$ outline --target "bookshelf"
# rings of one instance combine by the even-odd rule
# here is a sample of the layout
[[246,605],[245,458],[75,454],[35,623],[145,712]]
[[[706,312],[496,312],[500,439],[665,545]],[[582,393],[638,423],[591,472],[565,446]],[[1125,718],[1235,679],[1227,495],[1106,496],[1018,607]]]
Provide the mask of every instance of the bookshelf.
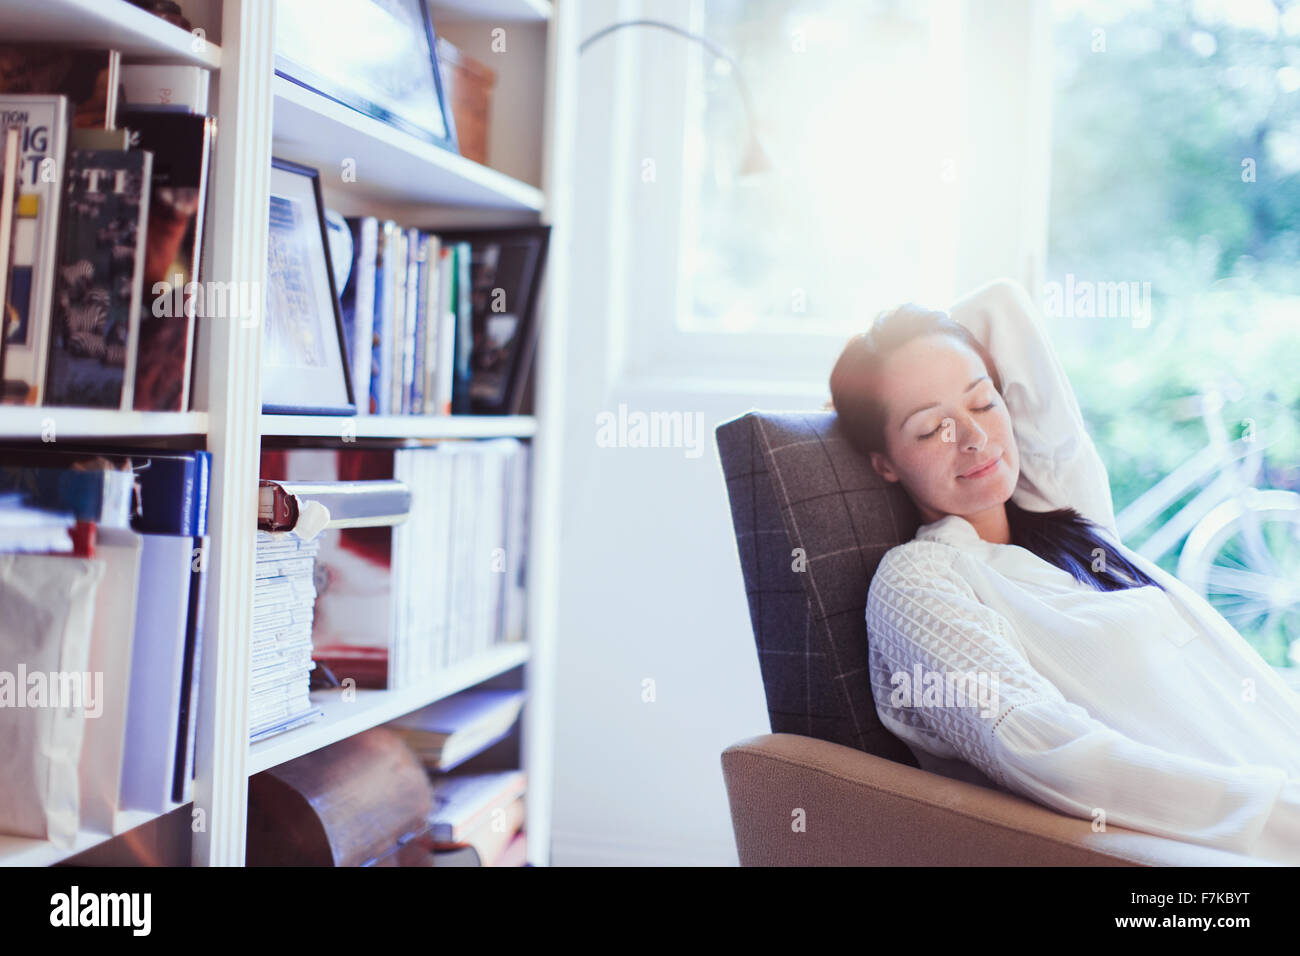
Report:
[[[571,188],[568,180],[577,38],[576,0],[433,0],[434,27],[478,57],[483,36],[501,24],[510,29],[513,54],[492,61],[506,91],[529,89],[530,96],[494,96],[495,126],[541,133],[533,137],[497,137],[487,166],[434,147],[273,75],[273,8],[269,0],[190,0],[181,4],[205,41],[121,0],[0,0],[0,32],[10,41],[38,41],[90,47],[112,46],[143,62],[194,64],[210,69],[218,129],[204,238],[207,279],[265,287],[270,161],[273,155],[321,168],[326,204],[346,214],[372,214],[419,227],[549,223],[553,233],[537,316],[541,330],[533,376],[535,416],[361,416],[350,418],[260,414],[260,326],[205,320],[197,328],[193,412],[151,413],[89,409],[0,407],[0,439],[40,441],[52,423],[57,439],[126,439],[207,449],[213,455],[208,522],[211,543],[200,688],[194,809],[204,822],[192,833],[191,860],[196,865],[244,865],[248,776],[333,743],[482,682],[515,674],[528,694],[519,730],[521,763],[530,778],[527,808],[528,860],[540,866],[549,863],[552,762],[550,738],[554,660],[553,573],[546,558],[559,542],[556,515],[566,292],[564,210]],[[420,686],[388,691],[362,690],[345,702],[337,690],[313,693],[327,715],[313,724],[249,745],[247,708],[255,529],[248,516],[255,513],[259,455],[264,441],[336,448],[347,430],[348,439],[410,443],[514,436],[532,443],[526,641],[502,645],[440,673]],[[0,834],[0,865],[51,865],[114,838],[83,830],[72,850]],[[357,159],[356,182],[331,182],[342,156]],[[122,814],[117,829],[148,825],[158,814]]]
[[341,417],[293,415],[262,415],[262,437],[315,437],[342,440],[341,436],[359,439],[366,438],[395,440],[406,439],[463,439],[505,437],[532,438],[536,432],[536,419],[532,416],[375,416]]
[[311,724],[250,745],[248,773],[253,774],[388,721],[450,695],[479,684],[526,662],[528,655],[528,644],[521,642],[499,646],[486,653],[451,667],[424,685],[395,691],[357,689],[352,700],[344,699],[340,690],[318,692],[313,697],[325,712],[325,717]]
[[348,191],[365,198],[533,212],[541,211],[544,201],[542,190],[394,129],[279,76],[273,80],[275,126],[274,145],[276,155],[322,170],[323,176],[339,170],[345,158],[355,161],[358,179]]
[[164,412],[144,414],[101,409],[50,407],[3,407],[0,411],[0,440],[14,441],[43,440],[49,441],[142,437],[202,436],[208,432],[208,415],[203,412]]
[[126,55],[155,58],[160,62],[185,63],[216,70],[221,67],[222,50],[206,30],[201,44],[189,33],[143,10],[124,3],[101,0],[43,0],[39,3],[5,0],[0,5],[5,42],[54,42],[85,47],[116,48]]

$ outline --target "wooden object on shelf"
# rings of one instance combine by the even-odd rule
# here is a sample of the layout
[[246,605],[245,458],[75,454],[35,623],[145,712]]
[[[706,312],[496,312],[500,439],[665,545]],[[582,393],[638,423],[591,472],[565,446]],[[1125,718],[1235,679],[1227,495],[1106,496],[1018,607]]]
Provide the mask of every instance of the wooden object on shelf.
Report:
[[427,776],[416,757],[395,732],[378,726],[250,777],[248,793],[248,825],[246,862],[248,866],[281,866],[432,865],[407,845],[427,829],[427,818],[433,807],[433,791]]
[[489,127],[490,129],[492,90],[496,80],[496,72],[460,50],[443,37],[437,37],[437,58],[441,69],[444,90],[449,99],[456,131],[457,143],[461,155],[483,165],[487,165]]

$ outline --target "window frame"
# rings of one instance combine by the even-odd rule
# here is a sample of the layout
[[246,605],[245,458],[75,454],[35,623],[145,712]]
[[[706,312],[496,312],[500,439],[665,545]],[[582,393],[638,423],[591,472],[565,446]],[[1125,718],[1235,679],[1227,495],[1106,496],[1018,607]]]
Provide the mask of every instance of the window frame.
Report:
[[[694,191],[685,174],[685,126],[682,119],[695,104],[702,72],[713,65],[698,43],[649,28],[631,28],[639,69],[622,71],[623,84],[614,98],[637,121],[624,125],[627,142],[613,151],[628,166],[615,174],[629,183],[611,240],[619,267],[617,314],[621,317],[611,358],[620,380],[669,387],[678,379],[682,390],[719,390],[729,381],[744,389],[761,382],[823,392],[831,364],[849,336],[835,333],[711,332],[679,328],[676,316],[690,308],[690,287],[682,278],[685,229],[690,228]],[[969,136],[961,135],[959,165],[970,166],[972,156],[982,159],[974,184],[963,182],[952,271],[957,296],[1000,275],[1018,279],[1038,300],[1046,250],[1050,141],[1051,9],[1030,0],[970,0],[962,5],[958,40],[978,83],[963,89],[965,107],[975,106]],[[704,0],[641,0],[633,15],[659,18],[701,31]],[[632,255],[636,242],[654,252],[656,269],[646,269]],[[1019,105],[1020,115],[1008,122],[986,103]],[[643,160],[655,160],[654,183],[642,182]],[[647,35],[654,35],[653,53],[646,51]]]

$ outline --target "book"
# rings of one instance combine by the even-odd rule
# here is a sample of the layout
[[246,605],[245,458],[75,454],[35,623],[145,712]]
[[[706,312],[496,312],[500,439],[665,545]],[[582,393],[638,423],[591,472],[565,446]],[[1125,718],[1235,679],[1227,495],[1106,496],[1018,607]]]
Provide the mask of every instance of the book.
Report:
[[98,716],[87,721],[79,765],[81,825],[107,834],[120,832],[117,826],[127,720],[127,696],[123,691],[129,686],[142,552],[142,537],[128,530],[99,527],[96,535],[95,558],[105,569],[95,599],[88,671],[93,675],[102,675],[102,692],[94,707]]
[[[263,449],[261,472],[266,482],[282,485],[281,495],[292,491],[296,482],[401,482],[410,490],[407,520],[386,527],[323,528],[317,570],[318,593],[311,623],[316,660],[360,670],[386,655],[387,677],[378,686],[394,689],[415,684],[508,639],[521,640],[524,607],[522,582],[525,510],[517,499],[526,489],[525,443],[513,437],[393,449]],[[263,521],[293,523],[291,508],[269,499],[263,502]],[[353,650],[359,647],[375,649],[363,662]],[[361,674],[349,673],[363,686]]]
[[130,129],[132,147],[153,153],[141,298],[139,340],[133,399],[135,410],[188,411],[195,338],[195,292],[202,280],[200,264],[208,179],[216,126],[215,117],[186,113],[155,112],[125,109],[119,120]]
[[454,337],[455,341],[452,383],[451,414],[469,414],[473,411],[470,393],[470,372],[473,341],[473,315],[470,276],[470,262],[471,248],[468,241],[454,242],[455,260],[453,272],[453,307],[455,315]]
[[492,865],[500,867],[522,867],[527,865],[526,861],[527,855],[526,835],[524,830],[520,829],[515,834],[505,848],[500,854]]
[[127,129],[74,128],[69,131],[67,143],[69,149],[96,150],[109,150],[124,151],[130,148],[131,131]]
[[[393,628],[394,606],[393,525],[372,527],[326,527],[314,539],[319,545],[316,562],[317,595],[310,619],[313,647],[324,653],[334,653],[337,647],[365,646],[382,649],[391,654],[397,636]],[[333,482],[358,482],[391,481],[395,478],[393,449],[288,449],[262,451],[261,478],[278,482],[324,481]],[[357,680],[357,687],[392,687],[387,674],[378,685]]]
[[181,684],[175,759],[173,773],[172,800],[180,804],[189,803],[193,798],[193,781],[195,773],[196,735],[206,604],[207,563],[210,541],[206,536],[193,538],[186,642],[182,661]]
[[18,463],[24,454],[4,449],[5,460],[16,463],[0,466],[0,493],[18,493],[26,506],[72,515],[75,520],[89,521],[107,527],[127,529],[132,519],[135,476],[129,468],[119,469],[104,461],[104,467],[87,470],[51,466],[47,463],[59,461],[56,456],[46,455],[40,458],[46,465]]
[[[211,72],[203,67],[180,65],[124,64],[120,70],[124,104],[126,108],[185,111],[196,114],[207,114]],[[121,120],[122,125],[129,126],[129,121]]]
[[258,525],[262,531],[294,531],[305,502],[311,501],[322,505],[328,512],[328,528],[373,527],[398,524],[406,520],[411,508],[411,492],[406,484],[397,480],[340,481],[326,480],[302,481],[281,481],[262,479],[259,488]]
[[422,379],[420,413],[425,414],[438,414],[435,387],[438,333],[440,324],[439,304],[441,295],[440,284],[441,241],[436,234],[426,234],[425,239],[427,246],[425,257],[424,328],[424,340],[420,362]]
[[133,522],[133,528],[143,532],[197,536],[206,535],[208,490],[211,454],[204,450],[163,454],[150,451],[132,455],[140,488],[140,513]]
[[0,371],[3,367],[9,318],[9,304],[13,259],[13,240],[18,209],[19,163],[19,150],[21,131],[15,127],[7,127],[0,138]]
[[24,505],[22,495],[3,492],[0,496],[0,553],[70,553],[74,549],[70,532],[78,520],[69,513],[48,510]]
[[140,573],[127,709],[127,725],[120,796],[122,808],[162,813],[171,810],[186,644],[188,640],[195,542],[191,536],[144,534],[142,538]]
[[253,646],[248,697],[250,741],[258,741],[317,719],[324,713],[311,703],[309,691],[314,665],[311,654],[314,615],[316,559],[320,550],[320,536],[307,539],[292,532],[276,533],[259,530],[256,535],[255,588],[253,614]]
[[492,814],[463,835],[462,839],[452,842],[434,841],[435,849],[445,850],[461,846],[474,846],[484,866],[497,866],[510,843],[523,825],[526,817],[525,798],[521,795],[506,804],[492,808]]
[[67,166],[63,199],[64,207],[55,310],[48,357],[45,404],[132,409],[139,331],[139,318],[153,153],[146,150],[120,151],[71,151]]
[[525,692],[521,690],[478,688],[457,693],[392,721],[387,725],[399,732],[405,741],[429,768],[444,771],[450,770],[481,752],[504,737],[517,722],[525,700]]
[[4,401],[22,404],[40,404],[44,399],[44,380],[49,334],[49,317],[53,308],[62,178],[68,136],[69,100],[63,95],[0,95],[0,126],[20,129],[20,208],[13,240],[14,284],[6,302],[4,377]]
[[417,411],[414,404],[416,395],[415,380],[418,337],[420,333],[417,323],[420,317],[420,285],[421,255],[424,248],[419,230],[409,229],[407,233],[408,257],[405,334],[402,349],[403,367],[402,412],[408,415]]
[[[434,807],[428,818],[433,827],[432,837],[437,844],[447,845],[466,842],[476,829],[492,819],[494,812],[505,810],[523,796],[526,790],[526,775],[523,770],[514,769],[499,771],[437,775],[431,777],[434,793]],[[504,845],[518,828],[517,826],[505,835]]]
[[[0,554],[0,610],[0,673],[58,673],[83,676],[88,670],[94,601],[104,568],[102,561],[63,555]],[[72,848],[79,825],[79,761],[88,715],[75,698],[65,702],[74,706],[0,706],[0,779],[5,780],[5,799],[0,801],[0,832],[50,841],[63,848]]]
[[393,220],[385,220],[380,227],[373,344],[372,349],[371,390],[370,410],[372,414],[389,414],[393,370],[391,345],[394,332],[395,259],[399,228]]
[[0,43],[0,93],[11,94],[41,93],[66,95],[72,104],[72,127],[110,129],[117,127],[117,111],[123,97],[120,83],[121,53],[112,49],[76,49],[60,44]]
[[[33,501],[46,507],[67,509],[83,519],[122,528],[121,515],[128,515],[131,528],[140,532],[189,535],[206,535],[211,454],[202,449],[182,452],[128,451],[119,447],[64,445],[54,449],[42,447],[0,446],[0,452],[11,465],[0,470],[0,490],[28,489]],[[23,471],[33,472],[23,479]]]
[[357,398],[358,415],[370,413],[369,399],[375,312],[375,290],[378,248],[379,222],[374,216],[350,218],[346,220],[353,237],[353,263],[348,278],[340,294],[340,303],[354,391]]
[[483,228],[443,233],[444,243],[470,242],[471,270],[469,296],[472,301],[472,341],[469,372],[470,411],[480,414],[521,414],[531,398],[529,390],[538,336],[537,304],[540,300],[550,238],[550,226]]
[[510,472],[507,485],[509,498],[506,538],[506,571],[507,579],[504,583],[503,611],[504,615],[502,641],[507,642],[519,642],[525,639],[527,600],[526,594],[528,531],[530,512],[530,467],[531,445],[514,439],[514,454],[510,459]]
[[454,273],[455,257],[451,245],[442,244],[439,253],[439,287],[440,293],[438,311],[439,322],[437,331],[435,380],[434,385],[435,405],[433,413],[439,415],[449,415],[451,410],[455,348],[456,312],[454,305]]
[[478,867],[483,865],[480,855],[473,845],[462,845],[451,849],[439,850],[435,849],[431,852],[434,867]]
[[400,228],[395,237],[395,249],[393,266],[394,284],[392,303],[393,314],[392,325],[392,335],[386,344],[390,353],[391,372],[387,414],[402,414],[402,404],[404,373],[404,348],[406,340],[408,253],[408,233]]

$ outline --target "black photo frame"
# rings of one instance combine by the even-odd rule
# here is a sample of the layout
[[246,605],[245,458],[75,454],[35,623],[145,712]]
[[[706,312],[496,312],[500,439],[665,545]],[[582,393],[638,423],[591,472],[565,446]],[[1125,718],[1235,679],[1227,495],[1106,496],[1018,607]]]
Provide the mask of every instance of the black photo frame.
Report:
[[443,89],[432,18],[425,0],[347,0],[356,7],[355,17],[325,18],[314,0],[276,0],[275,45],[275,72],[279,76],[366,115],[454,153],[459,153],[452,113]]
[[268,222],[268,284],[262,333],[262,412],[284,414],[355,415],[356,407],[346,356],[345,336],[337,291],[328,256],[328,242],[319,172],[315,169],[273,157]]
[[469,242],[471,251],[470,260],[473,342],[470,355],[469,397],[471,414],[498,415],[522,413],[539,330],[536,311],[545,269],[551,227],[547,225],[487,228],[450,232],[434,229],[444,244]]

